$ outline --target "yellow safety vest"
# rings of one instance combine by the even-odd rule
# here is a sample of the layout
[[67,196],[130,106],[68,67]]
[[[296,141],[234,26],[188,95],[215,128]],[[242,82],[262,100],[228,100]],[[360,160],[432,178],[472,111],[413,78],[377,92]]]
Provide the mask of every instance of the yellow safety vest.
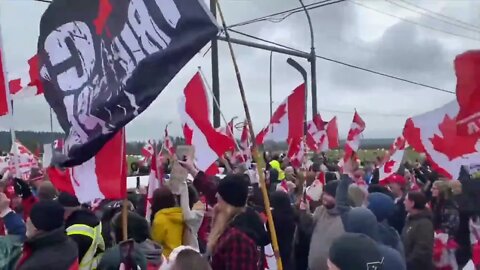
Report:
[[[102,236],[102,228],[101,223],[95,227],[91,227],[87,225],[81,224],[75,224],[70,226],[66,230],[68,236],[75,235],[82,235],[88,237],[92,239],[92,243],[89,248],[80,262],[79,269],[82,270],[96,270],[105,249],[105,244],[104,240]],[[98,253],[99,249],[102,252]]]

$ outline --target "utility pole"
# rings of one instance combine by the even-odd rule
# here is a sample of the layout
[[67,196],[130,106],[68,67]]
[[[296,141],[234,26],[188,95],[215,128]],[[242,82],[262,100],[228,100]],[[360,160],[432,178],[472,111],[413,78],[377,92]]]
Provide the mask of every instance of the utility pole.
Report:
[[272,118],[273,114],[273,88],[272,84],[273,78],[273,51],[270,51],[270,61],[269,84],[269,103],[270,115],[270,119]]
[[306,14],[309,26],[311,39],[311,48],[309,61],[311,65],[311,85],[312,107],[312,119],[317,113],[317,95],[316,74],[316,55],[314,41],[314,36],[313,27],[310,15],[302,0],[299,0],[300,3]]
[[[215,102],[212,102],[213,106],[213,126],[216,128],[220,127],[221,123],[220,106],[220,94],[219,75],[218,46],[217,39],[212,39],[211,46],[211,53],[212,75],[212,85],[213,99],[218,102],[218,107]],[[216,3],[217,0],[210,0],[210,9],[212,14],[216,19],[216,10],[217,12]]]

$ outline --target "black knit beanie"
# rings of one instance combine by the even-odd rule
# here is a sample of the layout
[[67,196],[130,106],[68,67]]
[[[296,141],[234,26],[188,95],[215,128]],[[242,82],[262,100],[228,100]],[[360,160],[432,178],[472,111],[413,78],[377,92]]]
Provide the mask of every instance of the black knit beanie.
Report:
[[58,197],[57,199],[60,204],[64,207],[76,207],[80,206],[80,204],[76,196],[70,194],[65,192],[61,192]]
[[364,234],[346,233],[335,240],[329,250],[329,260],[341,270],[356,270],[360,269],[373,270],[378,270],[382,269],[383,261],[383,257],[375,241]]
[[228,175],[220,181],[217,190],[218,193],[222,198],[225,202],[235,207],[244,207],[246,204],[248,196],[248,187],[249,183],[244,178],[243,174],[231,174],[233,175]]
[[40,201],[34,204],[30,213],[30,218],[33,225],[39,230],[48,232],[59,228],[63,226],[64,220],[64,208],[58,202],[45,200],[46,201]]
[[331,196],[335,197],[336,195],[337,188],[339,183],[339,180],[335,180],[328,182],[324,187],[324,192]]

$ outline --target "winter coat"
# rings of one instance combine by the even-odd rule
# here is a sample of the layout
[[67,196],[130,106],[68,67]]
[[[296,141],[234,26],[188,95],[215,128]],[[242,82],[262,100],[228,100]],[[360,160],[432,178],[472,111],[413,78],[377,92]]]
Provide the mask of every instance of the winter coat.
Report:
[[0,269],[14,269],[15,266],[22,253],[22,242],[20,237],[16,235],[9,235],[0,237]]
[[346,216],[345,230],[349,233],[360,233],[365,235],[371,238],[376,241],[379,249],[381,253],[384,258],[383,265],[383,269],[394,270],[407,270],[406,265],[404,257],[400,253],[400,252],[388,246],[383,244],[379,236],[378,223],[376,218],[374,214],[368,209],[361,207],[357,207],[349,211]]
[[460,221],[459,216],[458,206],[454,200],[448,200],[442,204],[433,204],[432,210],[433,214],[433,220],[434,230],[443,232],[447,234],[451,237],[455,236],[458,230]]
[[22,255],[17,265],[16,270],[36,270],[40,269],[57,270],[71,270],[78,269],[78,248],[74,241],[67,236],[63,227],[50,232],[39,235],[25,241]]
[[[68,228],[73,225],[86,225],[93,228],[99,225],[100,222],[97,216],[91,211],[87,209],[81,209],[74,212],[69,216],[65,222],[65,228],[69,229]],[[78,247],[78,253],[80,262],[90,247],[92,243],[92,238],[83,235],[77,234],[69,235],[70,238],[75,241]]]
[[405,222],[407,214],[404,203],[405,197],[405,195],[401,197],[396,199],[395,200],[395,208],[394,212],[388,219],[388,223],[395,229],[396,229],[399,234],[402,234],[403,229],[405,225]]
[[287,194],[283,192],[275,192],[270,195],[271,206],[273,207],[272,212],[279,248],[281,258],[284,270],[290,270],[295,269],[292,263],[293,240],[296,226],[295,214],[291,205]]
[[330,247],[335,239],[342,235],[345,232],[343,219],[350,208],[348,201],[348,187],[352,181],[348,176],[343,175],[337,188],[336,197],[336,206],[332,209],[328,209],[323,206],[318,207],[313,214],[313,230],[310,245],[308,260],[309,270],[327,270],[327,261]]
[[159,211],[155,214],[152,226],[152,239],[164,248],[163,255],[168,258],[173,249],[177,247],[182,245],[183,236],[184,228],[184,222],[181,207],[173,207],[171,208],[166,208]]
[[406,261],[408,270],[429,270],[433,269],[433,255],[434,233],[431,211],[426,209],[418,214],[408,216],[402,234],[402,239],[404,244]]
[[[152,241],[148,239],[141,243],[134,243],[133,258],[136,263],[142,270],[147,269],[157,269],[163,264],[162,250],[161,246]],[[120,250],[118,244],[105,252],[101,260],[97,269],[100,270],[118,270],[121,263],[121,259]]]
[[238,215],[232,220],[227,228],[219,238],[215,248],[211,256],[211,262],[212,270],[255,270],[264,269],[264,258],[263,251],[264,247],[270,243],[268,235],[260,216],[251,208],[247,208],[244,212]]

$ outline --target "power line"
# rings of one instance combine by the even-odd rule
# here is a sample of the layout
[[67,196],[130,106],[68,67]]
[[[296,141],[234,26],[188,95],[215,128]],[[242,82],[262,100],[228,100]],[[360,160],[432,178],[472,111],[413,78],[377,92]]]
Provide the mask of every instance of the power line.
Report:
[[[302,6],[295,8],[279,12],[273,13],[268,15],[238,23],[231,25],[227,27],[229,29],[263,21],[268,21],[274,23],[278,23],[284,20],[290,16],[296,13],[301,12],[305,12]],[[305,5],[305,8],[308,10],[314,9],[334,4],[346,1],[347,0],[338,0],[336,1],[328,0],[321,1]],[[282,15],[284,16],[280,18],[274,17]]]
[[357,1],[349,1],[352,3],[364,8],[383,14],[387,16],[393,17],[409,23],[429,29],[435,31],[459,37],[476,41],[480,41],[480,39],[474,38],[469,36],[456,33],[449,31],[444,30],[437,28],[411,20],[383,11],[380,10],[369,6],[367,6]]
[[[473,32],[480,33],[480,29],[478,28],[467,27],[451,21],[443,18],[439,18],[435,16],[430,14],[434,12],[425,12],[427,11],[420,12],[417,7],[417,9],[406,6],[403,5],[398,2],[390,0],[384,0],[387,2],[398,7],[408,10],[415,13],[423,15],[428,17],[442,22],[462,29]],[[407,2],[403,2],[408,5],[410,4]],[[412,5],[416,7],[418,6]]]
[[468,23],[453,17],[447,16],[441,13],[430,10],[417,5],[408,1],[402,0],[396,0],[404,3],[415,7],[428,13],[431,13],[439,17],[445,18],[445,19],[449,20],[454,21],[467,27],[473,28],[476,29],[480,29],[480,26]]
[[[411,115],[395,114],[383,113],[377,112],[373,112],[358,110],[361,115],[384,116],[382,117],[393,117],[406,118],[411,117]],[[319,111],[331,113],[337,113],[346,114],[350,114],[350,115],[354,113],[354,110],[349,111],[337,110],[327,109],[323,108],[319,108]]]
[[[338,64],[362,71],[389,78],[419,86],[420,86],[438,91],[446,93],[455,94],[455,92],[422,83],[407,79],[397,76],[385,73],[362,67],[324,56],[316,55],[317,58]],[[301,50],[275,42],[261,38],[235,30],[229,30],[238,34],[254,39],[274,45],[283,48],[291,50],[298,52],[302,52]]]

